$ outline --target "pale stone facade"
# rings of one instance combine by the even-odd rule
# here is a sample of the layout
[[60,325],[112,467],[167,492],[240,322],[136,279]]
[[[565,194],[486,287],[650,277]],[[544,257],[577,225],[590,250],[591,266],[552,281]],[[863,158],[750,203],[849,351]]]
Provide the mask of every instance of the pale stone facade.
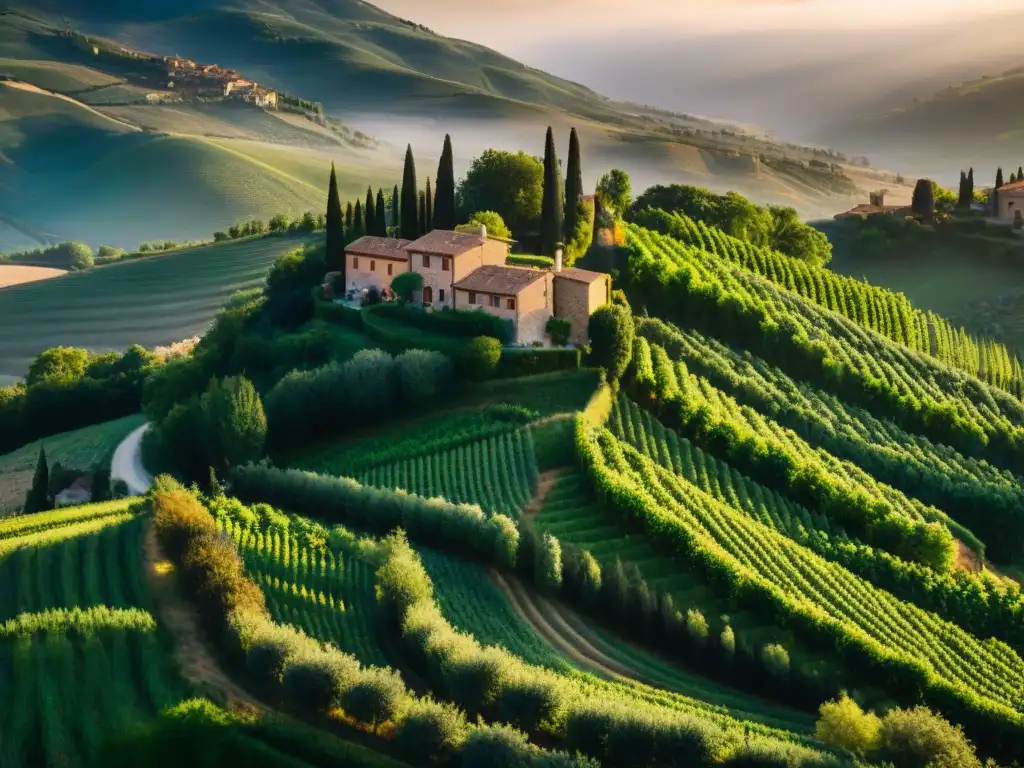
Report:
[[609,275],[577,269],[567,269],[554,274],[554,313],[556,317],[567,319],[571,325],[570,342],[579,346],[587,344],[589,340],[588,328],[590,315],[597,309],[611,300],[611,284]]
[[355,290],[359,291],[373,287],[383,291],[390,288],[393,277],[409,270],[408,256],[402,249],[409,241],[391,238],[364,236],[350,244],[345,250],[346,270],[346,290]]
[[1002,187],[997,194],[997,215],[999,219],[1012,222],[1018,216],[1024,215],[1024,184],[1015,184]]
[[553,312],[552,272],[513,267],[486,265],[455,285],[454,306],[460,310],[479,310],[513,322],[513,342],[519,344],[548,343],[546,325]]
[[503,242],[489,239],[484,235],[436,230],[406,245],[404,249],[408,255],[411,269],[423,275],[424,281],[422,300],[436,309],[453,308],[453,286],[481,266],[495,266],[504,265],[508,252],[508,246]]

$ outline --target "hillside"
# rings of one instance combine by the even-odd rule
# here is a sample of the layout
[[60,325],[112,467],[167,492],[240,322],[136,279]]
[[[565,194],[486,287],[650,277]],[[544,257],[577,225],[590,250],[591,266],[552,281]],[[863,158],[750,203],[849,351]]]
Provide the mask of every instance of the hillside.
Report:
[[857,152],[867,152],[887,158],[904,157],[908,168],[933,168],[954,168],[963,165],[994,169],[998,165],[1016,168],[1024,149],[1024,134],[1018,127],[1024,117],[1021,97],[1024,92],[1024,69],[1018,68],[953,85],[931,94],[922,93],[898,108],[875,114],[868,114],[833,127],[824,133],[828,141],[836,142]]

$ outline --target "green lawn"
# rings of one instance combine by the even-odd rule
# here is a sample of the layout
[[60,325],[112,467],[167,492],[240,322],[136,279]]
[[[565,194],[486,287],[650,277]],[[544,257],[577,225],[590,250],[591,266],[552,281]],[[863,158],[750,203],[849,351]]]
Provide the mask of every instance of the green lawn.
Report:
[[136,343],[151,347],[203,333],[219,308],[234,291],[260,286],[273,262],[281,254],[303,244],[309,235],[287,235],[216,244],[108,266],[0,290],[0,374],[23,376],[33,358],[46,349],[60,345],[82,347],[97,351],[119,350]]

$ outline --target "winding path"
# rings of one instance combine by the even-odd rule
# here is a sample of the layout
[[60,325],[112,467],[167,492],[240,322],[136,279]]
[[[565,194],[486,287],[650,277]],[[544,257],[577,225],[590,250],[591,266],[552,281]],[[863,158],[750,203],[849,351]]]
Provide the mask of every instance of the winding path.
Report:
[[111,480],[124,480],[131,495],[142,495],[146,493],[152,484],[153,478],[151,474],[147,472],[142,462],[141,443],[143,435],[151,425],[147,423],[131,432],[117,447],[112,458],[111,469]]

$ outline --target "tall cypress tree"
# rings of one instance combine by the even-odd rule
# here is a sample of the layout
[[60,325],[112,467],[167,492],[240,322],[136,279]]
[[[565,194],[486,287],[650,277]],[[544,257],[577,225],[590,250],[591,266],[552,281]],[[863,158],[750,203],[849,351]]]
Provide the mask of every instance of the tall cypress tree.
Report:
[[377,236],[387,237],[386,210],[386,205],[383,190],[379,188],[376,199],[375,218],[375,228]]
[[958,200],[958,207],[962,208],[966,206],[967,194],[967,177],[965,172],[961,170],[959,185]]
[[572,239],[577,222],[578,212],[578,205],[583,196],[583,188],[580,145],[576,129],[572,127],[570,134],[569,152],[567,163],[567,172],[565,185],[564,228],[564,241],[568,242]]
[[364,232],[368,235],[377,235],[376,226],[376,220],[374,198],[372,188],[368,186],[366,196],[366,200],[364,208]]
[[391,202],[392,224],[396,238],[401,236],[400,228],[399,207],[400,196],[398,184],[396,184],[393,189]]
[[342,284],[344,285],[345,260],[344,255],[344,231],[342,221],[341,205],[337,185],[335,168],[332,162],[329,184],[326,217],[325,265],[328,272],[342,272]]
[[28,514],[44,511],[50,508],[49,495],[49,471],[44,448],[41,445],[32,485],[27,493],[23,513]]
[[455,184],[453,154],[450,136],[446,134],[437,172],[435,188],[432,225],[435,229],[452,230],[456,227],[455,195]]
[[1019,166],[1017,172],[1016,179],[1019,183],[1019,181],[1024,181],[1024,167]]
[[426,233],[433,229],[433,201],[430,178],[428,177],[426,182],[425,201],[425,217],[423,223],[423,228]]
[[998,167],[997,170],[995,184],[991,198],[992,210],[991,212],[993,216],[998,215],[999,208],[998,205],[998,191],[1000,187],[1004,186],[1004,182],[1003,171],[1001,167]]
[[345,229],[349,234],[350,238],[354,228],[354,218],[353,205],[351,201],[348,201],[346,208],[345,219]]
[[425,227],[426,225],[426,216],[425,193],[421,190],[418,194],[418,212],[417,219],[419,227],[418,231],[420,236],[426,233]]
[[410,144],[408,145],[405,158],[401,194],[401,237],[412,241],[419,237],[420,227],[418,213],[418,193],[415,164]]
[[996,175],[995,186],[995,190],[1004,185],[1004,180],[1003,169],[1000,167],[998,167]]
[[967,191],[966,195],[968,208],[973,203],[974,199],[975,184],[973,167],[971,167],[968,173],[966,183]]
[[545,144],[541,231],[541,250],[543,255],[553,256],[562,239],[564,203],[562,189],[561,174],[557,158],[552,128],[548,126]]
[[362,209],[362,202],[357,198],[354,208],[354,221],[353,238],[356,239],[366,234],[364,224],[365,226],[365,221]]

